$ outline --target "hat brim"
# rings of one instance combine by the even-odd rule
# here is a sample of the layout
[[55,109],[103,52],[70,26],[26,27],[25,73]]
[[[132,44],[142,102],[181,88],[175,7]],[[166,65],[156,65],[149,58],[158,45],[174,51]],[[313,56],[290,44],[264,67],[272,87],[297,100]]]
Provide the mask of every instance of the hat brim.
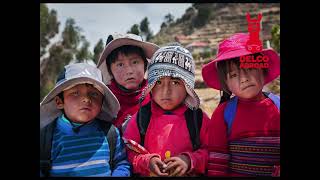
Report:
[[[184,83],[187,94],[188,94],[184,101],[185,104],[191,109],[198,109],[200,105],[200,100],[198,96],[194,90],[193,88],[188,86],[185,79],[183,77],[176,73],[177,74],[172,74],[171,77],[180,78]],[[147,86],[143,89],[142,94],[140,98],[141,103],[142,101],[148,93],[149,94],[152,89],[155,85],[156,82],[163,77],[169,76],[164,74],[162,75],[160,75],[151,82],[149,82],[148,86]]]
[[[227,52],[220,56],[214,59],[209,63],[203,66],[202,71],[203,80],[204,80],[207,85],[208,86],[215,89],[222,90],[218,76],[217,66],[217,62],[234,58],[247,55],[253,54],[255,54],[245,49],[239,49],[237,50]],[[259,52],[269,57],[269,66],[267,74],[265,78],[264,85],[267,84],[276,78],[280,75],[280,59],[278,54],[272,49],[263,49],[263,50]]]
[[146,56],[148,62],[151,58],[154,53],[160,47],[155,44],[149,42],[145,42],[132,39],[128,38],[118,38],[120,39],[115,39],[110,42],[104,49],[101,55],[97,64],[97,67],[100,69],[103,74],[103,82],[105,82],[105,84],[109,84],[112,78],[108,71],[107,65],[106,65],[105,61],[107,57],[113,50],[117,48],[125,45],[129,45],[136,46],[142,48]]
[[104,91],[102,93],[104,96],[103,102],[100,114],[96,117],[102,120],[108,121],[112,121],[117,115],[117,114],[120,109],[120,105],[117,99],[107,86],[101,82],[98,81],[94,79],[86,77],[79,77],[70,80],[66,80],[66,81],[58,85],[48,93],[48,94],[43,100],[40,104],[40,127],[43,127],[48,124],[61,114],[61,110],[57,108],[54,99],[57,95],[65,90],[75,86],[79,84],[83,84],[86,83],[91,84],[95,87],[100,91],[100,90]]

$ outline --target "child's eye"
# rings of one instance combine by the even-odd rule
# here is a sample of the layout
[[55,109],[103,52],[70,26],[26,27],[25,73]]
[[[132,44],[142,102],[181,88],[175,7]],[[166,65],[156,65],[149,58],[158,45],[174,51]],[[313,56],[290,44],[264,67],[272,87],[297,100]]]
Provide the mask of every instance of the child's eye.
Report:
[[79,94],[79,92],[77,91],[75,91],[71,93],[71,95],[76,96],[80,95]]
[[119,63],[115,65],[118,67],[123,67],[124,64],[123,63]]
[[162,82],[158,80],[157,82],[156,80],[156,85],[160,85],[161,83]]
[[138,64],[138,60],[134,60],[133,63],[134,64]]
[[88,94],[92,97],[98,97],[99,95],[99,93],[97,92],[91,92]]
[[237,74],[235,72],[234,74],[230,74],[230,76],[228,77],[232,78],[237,77]]
[[171,83],[174,85],[179,85],[181,83],[178,81],[172,81]]

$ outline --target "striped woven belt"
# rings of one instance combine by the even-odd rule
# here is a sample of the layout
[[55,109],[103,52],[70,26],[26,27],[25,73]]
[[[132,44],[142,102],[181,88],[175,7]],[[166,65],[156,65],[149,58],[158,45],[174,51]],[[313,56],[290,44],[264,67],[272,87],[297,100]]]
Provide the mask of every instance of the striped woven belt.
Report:
[[229,151],[231,155],[230,160],[230,170],[238,173],[259,176],[271,176],[273,169],[273,165],[280,163],[280,137],[255,137],[253,138],[247,138],[239,140],[229,142]]

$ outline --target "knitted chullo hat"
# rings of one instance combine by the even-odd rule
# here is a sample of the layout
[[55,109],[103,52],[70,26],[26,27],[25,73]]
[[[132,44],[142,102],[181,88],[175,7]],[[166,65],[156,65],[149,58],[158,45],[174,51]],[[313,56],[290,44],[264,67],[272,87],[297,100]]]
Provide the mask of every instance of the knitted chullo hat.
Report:
[[187,96],[184,103],[191,109],[195,109],[199,108],[200,101],[198,95],[194,92],[195,76],[195,64],[193,58],[191,54],[188,50],[184,48],[178,43],[173,43],[163,47],[157,50],[152,57],[149,63],[148,68],[148,86],[145,87],[142,93],[140,100],[142,101],[145,95],[149,93],[159,79],[163,77],[168,76],[182,79],[184,83],[187,92]]

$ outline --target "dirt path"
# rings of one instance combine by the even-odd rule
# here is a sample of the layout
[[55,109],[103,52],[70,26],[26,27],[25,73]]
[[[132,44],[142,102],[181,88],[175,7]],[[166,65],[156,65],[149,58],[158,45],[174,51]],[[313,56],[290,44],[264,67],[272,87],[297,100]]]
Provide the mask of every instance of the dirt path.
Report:
[[[206,88],[196,88],[195,90],[198,95],[200,99],[200,108],[207,113],[210,119],[214,110],[217,106],[219,102],[220,98],[219,91],[212,88],[204,87]],[[197,83],[201,82],[202,84],[203,80],[201,72],[202,67],[201,66],[197,66],[195,72],[195,79]]]
[[219,102],[220,98],[219,91],[211,88],[204,88],[200,89],[195,89],[195,90],[198,95],[200,99],[200,108],[207,113],[210,119],[214,110],[217,106]]

